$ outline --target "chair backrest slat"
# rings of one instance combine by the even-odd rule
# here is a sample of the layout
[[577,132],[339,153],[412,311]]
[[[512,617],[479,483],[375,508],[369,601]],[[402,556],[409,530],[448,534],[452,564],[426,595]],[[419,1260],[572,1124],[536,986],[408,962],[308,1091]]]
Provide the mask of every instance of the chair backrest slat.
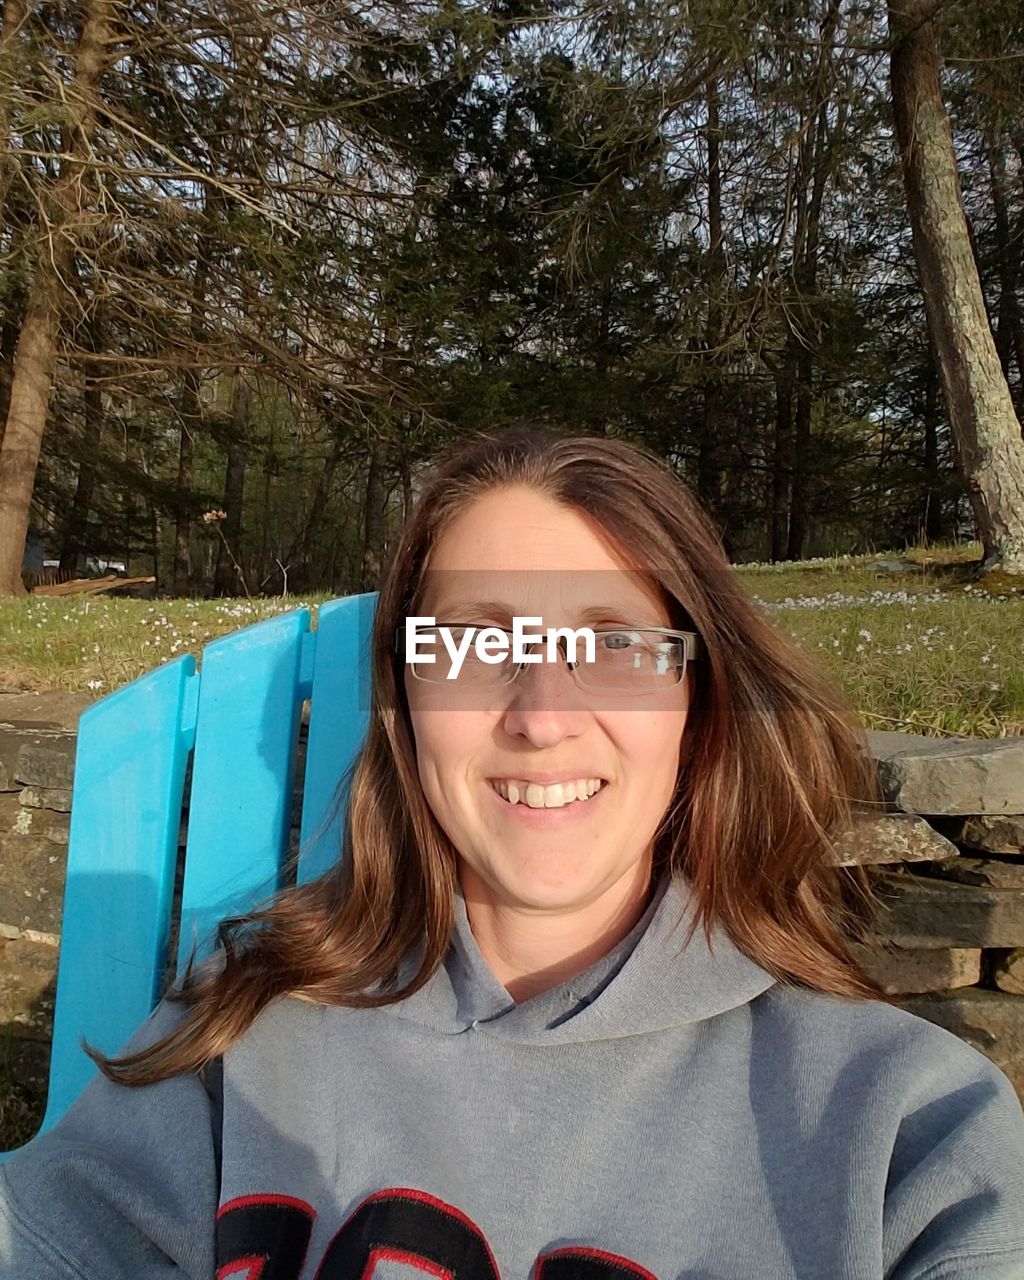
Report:
[[97,1070],[80,1046],[80,1036],[105,1053],[115,1052],[152,1010],[160,994],[167,963],[183,790],[193,735],[197,677],[194,657],[184,655],[103,699],[84,712],[79,724],[48,1099],[43,1129],[51,1128]]
[[315,635],[317,644],[311,692],[309,731],[303,793],[298,881],[304,884],[326,871],[338,858],[341,846],[341,817],[345,808],[334,805],[338,784],[362,748],[368,726],[370,695],[370,637],[378,594],[370,593],[329,602],[320,608]]
[[300,671],[303,641],[309,630],[309,610],[299,610],[257,624],[218,639],[206,647],[203,654],[192,779],[178,952],[180,970],[194,949],[199,957],[210,954],[216,941],[216,926],[222,918],[245,911],[280,887],[283,862],[287,852],[301,702]]

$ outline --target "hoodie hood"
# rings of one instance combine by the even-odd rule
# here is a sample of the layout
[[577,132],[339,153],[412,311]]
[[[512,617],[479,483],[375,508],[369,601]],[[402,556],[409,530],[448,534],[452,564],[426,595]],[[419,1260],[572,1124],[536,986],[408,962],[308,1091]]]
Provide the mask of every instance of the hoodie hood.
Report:
[[[523,1043],[549,1044],[580,1043],[640,1035],[703,1020],[751,1001],[775,984],[774,978],[740,951],[718,923],[713,927],[710,945],[701,926],[684,946],[694,903],[687,878],[677,876],[663,878],[646,910],[631,932],[597,962],[566,982],[517,1004],[486,963],[471,930],[462,893],[456,892],[453,938],[443,963],[423,988],[403,1001],[383,1008],[384,1012],[443,1034],[459,1035],[473,1028],[492,1037]],[[417,971],[419,956],[414,954],[403,966],[399,976],[403,985]]]

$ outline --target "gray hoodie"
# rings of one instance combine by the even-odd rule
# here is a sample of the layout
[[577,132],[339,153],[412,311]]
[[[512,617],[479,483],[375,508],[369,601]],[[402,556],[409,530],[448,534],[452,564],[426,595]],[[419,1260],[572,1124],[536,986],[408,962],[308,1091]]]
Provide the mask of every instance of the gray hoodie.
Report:
[[[700,928],[681,953],[689,899],[686,880],[664,882],[630,936],[573,980],[517,1006],[493,975],[476,946],[459,896],[455,932],[445,963],[419,994],[381,1010],[352,1010],[281,998],[224,1057],[221,1086],[208,1089],[191,1073],[138,1090],[96,1080],[59,1126],[14,1157],[0,1172],[0,1276],[5,1280],[401,1280],[752,1280],[1007,1280],[1024,1277],[1024,1119],[1008,1080],[980,1054],[945,1031],[884,1003],[846,1000],[783,986],[739,952],[720,928],[709,947]],[[131,1042],[147,1043],[180,1020],[181,1007],[164,1003]]]

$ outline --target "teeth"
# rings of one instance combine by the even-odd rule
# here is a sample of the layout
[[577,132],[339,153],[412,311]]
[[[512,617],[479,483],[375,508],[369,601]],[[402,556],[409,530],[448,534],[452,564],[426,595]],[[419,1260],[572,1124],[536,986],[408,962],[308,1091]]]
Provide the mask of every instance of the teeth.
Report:
[[574,801],[588,799],[602,787],[601,779],[592,778],[575,780],[546,787],[536,783],[510,780],[496,780],[493,784],[496,790],[512,804],[523,803],[532,808],[558,808]]
[[553,784],[551,787],[537,790],[543,790],[543,803],[545,808],[556,808],[561,807],[576,798],[574,785]]

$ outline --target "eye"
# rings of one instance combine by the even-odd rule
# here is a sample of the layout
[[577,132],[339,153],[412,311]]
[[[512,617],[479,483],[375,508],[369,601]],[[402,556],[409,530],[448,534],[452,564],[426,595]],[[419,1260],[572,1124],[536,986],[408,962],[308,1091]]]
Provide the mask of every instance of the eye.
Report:
[[604,637],[605,648],[621,650],[630,648],[639,638],[634,633],[624,632],[615,632],[611,633],[607,633]]

